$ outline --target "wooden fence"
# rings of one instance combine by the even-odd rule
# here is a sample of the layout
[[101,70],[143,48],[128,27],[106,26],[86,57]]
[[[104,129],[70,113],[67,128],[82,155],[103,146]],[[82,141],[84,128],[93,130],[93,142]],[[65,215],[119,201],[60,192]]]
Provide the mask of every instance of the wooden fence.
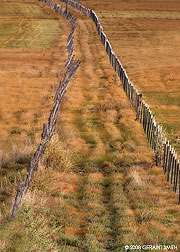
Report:
[[54,105],[51,111],[49,116],[48,123],[43,125],[43,131],[41,135],[41,141],[35,153],[31,158],[29,165],[28,172],[26,176],[24,184],[23,185],[22,181],[19,182],[15,198],[11,215],[11,218],[15,218],[19,204],[20,204],[28,189],[31,179],[33,172],[38,170],[40,164],[47,145],[50,141],[55,131],[58,115],[62,102],[63,97],[67,90],[68,85],[73,76],[78,68],[81,61],[75,59],[75,56],[73,55],[74,45],[74,39],[73,35],[76,27],[76,18],[72,16],[70,12],[65,8],[64,12],[62,7],[51,1],[43,0],[38,0],[45,3],[50,7],[56,12],[64,16],[70,22],[71,26],[71,32],[68,37],[67,42],[68,57],[65,66],[66,71],[64,75],[56,92],[54,99]]
[[[109,41],[106,36],[95,12],[91,10],[91,17],[95,24],[102,43],[109,57],[110,63],[119,77],[123,85],[123,88],[129,100],[131,101],[132,105],[136,111],[136,119],[142,124],[144,131],[147,136],[148,141],[155,153],[156,166],[157,165],[163,164],[163,169],[168,181],[172,184],[173,191],[175,192],[179,191],[179,204],[180,202],[180,173],[179,160],[177,159],[177,155],[175,151],[168,141],[166,141],[165,135],[162,130],[162,126],[157,124],[151,110],[150,109],[148,103],[147,105],[143,99],[142,101],[142,94],[140,94],[133,84],[129,79],[127,74],[120,61],[116,54],[115,54]],[[179,182],[179,190],[178,187],[178,180]]]
[[89,17],[90,16],[95,24],[101,41],[103,45],[105,50],[109,57],[110,63],[119,77],[122,83],[125,92],[132,105],[136,112],[136,119],[142,124],[144,131],[147,136],[148,141],[155,153],[155,157],[156,165],[160,165],[162,164],[164,172],[168,181],[172,184],[173,191],[179,193],[179,204],[180,202],[180,173],[179,160],[177,159],[177,155],[174,149],[166,139],[165,134],[162,130],[162,126],[157,124],[148,104],[142,99],[142,94],[140,94],[133,84],[129,79],[127,74],[119,59],[113,50],[111,45],[106,35],[103,30],[102,26],[98,19],[98,17],[95,12],[82,5],[76,0],[59,0],[66,3],[79,10],[84,14]]
[[[156,164],[158,165],[162,163],[163,169],[168,181],[172,184],[172,188],[174,192],[179,192],[179,204],[180,202],[180,173],[179,160],[177,159],[177,155],[174,149],[166,139],[161,126],[157,124],[153,115],[148,105],[142,100],[142,96],[129,79],[128,76],[119,59],[113,50],[111,45],[105,34],[96,14],[93,10],[90,10],[82,5],[78,1],[68,0],[60,0],[60,1],[70,5],[80,11],[85,15],[92,18],[95,24],[101,41],[109,57],[110,63],[119,77],[123,85],[123,88],[128,98],[131,102],[136,112],[136,119],[142,124],[144,131],[147,136],[148,141],[155,153]],[[37,149],[37,150],[31,158],[27,175],[24,184],[20,181],[18,185],[11,216],[13,218],[16,216],[17,210],[20,203],[27,191],[33,172],[38,169],[47,145],[55,131],[58,113],[61,106],[62,100],[67,89],[69,83],[79,66],[80,62],[76,60],[74,55],[72,56],[74,48],[74,31],[76,27],[76,18],[71,15],[67,8],[63,11],[63,7],[49,0],[38,0],[45,3],[57,13],[65,17],[71,23],[71,32],[68,37],[67,42],[68,57],[65,65],[66,71],[62,80],[61,80],[54,99],[54,106],[49,116],[48,123],[43,125],[43,131],[41,137],[41,141]]]
[[70,5],[71,7],[75,8],[80,11],[85,15],[88,17],[90,17],[91,10],[83,5],[77,0],[60,0],[60,1]]

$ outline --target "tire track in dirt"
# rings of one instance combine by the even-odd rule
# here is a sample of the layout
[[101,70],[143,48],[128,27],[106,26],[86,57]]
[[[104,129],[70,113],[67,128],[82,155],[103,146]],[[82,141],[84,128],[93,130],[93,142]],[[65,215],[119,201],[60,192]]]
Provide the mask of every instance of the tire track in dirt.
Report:
[[[122,177],[123,172],[118,164],[113,160],[120,151],[123,143],[123,138],[120,127],[117,120],[120,116],[120,109],[117,98],[114,98],[114,93],[121,88],[119,83],[113,83],[113,72],[110,67],[102,46],[98,40],[96,32],[89,20],[79,20],[77,30],[75,36],[75,46],[78,57],[82,62],[76,77],[76,84],[72,84],[69,97],[67,97],[66,103],[76,99],[76,104],[67,111],[71,115],[68,121],[74,129],[75,133],[76,143],[80,140],[79,145],[82,145],[78,154],[78,162],[76,159],[75,172],[81,174],[76,195],[78,204],[76,209],[81,217],[79,223],[79,232],[84,250],[88,252],[91,245],[89,241],[89,235],[93,235],[93,225],[96,223],[103,231],[98,239],[98,230],[96,234],[95,233],[98,251],[111,251],[121,246],[122,235],[128,242],[128,232],[134,232],[128,227],[130,219],[134,229],[137,225],[132,210],[129,216],[126,210],[130,208],[126,196],[123,192]],[[97,209],[87,205],[91,205],[90,198],[91,184],[88,178],[95,173],[100,177],[98,192],[95,197],[99,211],[97,221]],[[138,241],[137,235],[133,234],[134,240]],[[78,101],[75,93],[79,94]],[[69,106],[65,105],[64,109],[69,108]],[[126,228],[127,232],[123,233]],[[127,224],[122,220],[126,220]],[[84,244],[88,244],[89,248]],[[127,105],[127,100],[124,105]]]
[[[84,150],[88,155],[93,155],[93,151],[95,150],[97,145],[101,145],[103,144],[99,136],[94,134],[95,132],[91,113],[95,110],[94,105],[98,100],[98,95],[96,90],[98,86],[98,75],[94,72],[95,68],[96,62],[91,52],[90,47],[88,42],[89,38],[88,32],[86,32],[86,27],[81,20],[79,23],[79,27],[77,37],[75,40],[75,46],[78,53],[78,57],[80,58],[81,62],[81,66],[77,74],[78,86],[76,84],[75,91],[79,95],[80,95],[79,99],[75,101],[76,103],[76,107],[77,108],[73,109],[74,119],[71,119],[71,122],[75,125],[76,133],[80,136],[84,143]],[[72,92],[74,91],[71,90],[75,88],[73,86],[70,91]],[[83,34],[83,38],[81,38],[81,34]]]

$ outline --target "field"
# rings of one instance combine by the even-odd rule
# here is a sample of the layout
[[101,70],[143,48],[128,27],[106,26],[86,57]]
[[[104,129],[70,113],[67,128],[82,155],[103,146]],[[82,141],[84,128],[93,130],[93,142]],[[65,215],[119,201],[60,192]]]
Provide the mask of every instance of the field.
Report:
[[150,106],[156,118],[156,121],[162,125],[167,135],[175,149],[180,153],[180,119],[179,115],[180,109],[180,66],[179,62],[180,52],[179,50],[180,36],[179,28],[180,24],[180,2],[175,0],[169,1],[160,0],[158,1],[145,0],[133,1],[102,1],[92,1],[87,0],[82,2],[95,10],[104,29],[104,31],[110,40],[114,50],[120,59],[127,72],[130,79],[135,85],[138,90],[143,94],[143,98]]
[[[111,67],[108,58],[100,41],[94,23],[69,6],[71,13],[77,17],[77,28],[75,32],[75,55],[82,62],[75,76],[71,82],[65,97],[59,117],[56,133],[46,151],[40,170],[34,174],[31,185],[26,196],[21,205],[16,219],[10,220],[10,213],[18,179],[23,179],[27,171],[30,155],[35,149],[40,137],[43,122],[47,120],[52,104],[54,93],[64,70],[63,66],[67,57],[66,42],[70,27],[67,21],[47,8],[44,4],[39,4],[35,1],[23,2],[13,1],[13,3],[4,1],[1,15],[1,19],[13,19],[21,32],[20,40],[14,39],[15,34],[8,33],[4,28],[0,30],[4,34],[0,40],[2,59],[0,63],[1,74],[0,79],[1,99],[0,99],[2,118],[0,122],[1,131],[0,188],[0,251],[5,252],[68,252],[79,251],[86,252],[125,251],[124,245],[163,244],[170,245],[178,245],[180,241],[179,228],[180,216],[177,193],[172,192],[171,184],[167,183],[161,167],[155,167],[154,155],[148,144],[141,125],[135,120],[136,116],[122,89],[121,83]],[[106,33],[112,37],[112,43],[119,49],[115,36],[124,30],[111,25],[112,35],[107,23],[114,21],[111,12],[109,21],[102,17]],[[115,49],[131,77],[125,52],[125,39],[120,36],[124,45],[122,52]],[[104,2],[104,13],[119,8],[120,4],[116,5],[116,1]],[[81,1],[100,14],[100,1]],[[32,32],[33,24],[38,17],[38,24]],[[127,3],[123,1],[118,1],[124,9]],[[22,26],[27,18],[28,22],[24,31]],[[134,14],[136,19],[141,15],[137,10]],[[137,64],[143,64],[133,56],[132,60],[137,60]],[[129,15],[126,9],[121,15]],[[128,53],[134,53],[132,46]],[[24,41],[29,41],[27,49]],[[40,41],[38,35],[42,32],[42,36]],[[50,24],[44,26],[44,20]],[[10,39],[12,45],[7,48]],[[123,17],[126,22],[127,17]]]
[[[59,17],[49,17],[49,13],[44,11],[34,3],[27,3],[5,2],[1,3],[0,18],[0,52],[1,56],[0,67],[1,72],[0,87],[0,124],[1,130],[0,132],[1,146],[9,148],[12,144],[23,142],[34,140],[40,135],[42,128],[42,124],[47,118],[52,102],[52,93],[54,96],[55,88],[59,83],[59,78],[66,55],[66,43],[65,38],[69,31],[64,31],[65,25],[59,23]],[[58,38],[62,32],[61,40]]]

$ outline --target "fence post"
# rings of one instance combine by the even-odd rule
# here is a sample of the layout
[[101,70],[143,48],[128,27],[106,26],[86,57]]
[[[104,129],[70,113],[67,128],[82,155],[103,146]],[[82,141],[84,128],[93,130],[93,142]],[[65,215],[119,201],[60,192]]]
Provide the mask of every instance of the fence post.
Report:
[[115,54],[113,50],[112,55],[112,66],[114,70],[114,64]]
[[[139,106],[139,95],[138,91],[130,81],[125,70],[120,62],[120,61],[112,49],[112,47],[104,32],[102,27],[99,22],[96,14],[92,10],[88,10],[90,11],[90,15],[95,23],[99,34],[100,35],[100,39],[104,45],[105,50],[109,57],[110,63],[114,69],[117,73],[121,81],[123,86],[123,90],[125,91],[127,96],[129,100],[131,100],[132,105],[136,111],[139,111],[139,119],[140,123],[142,123],[144,131],[147,135],[148,141],[155,153],[156,161],[157,164],[162,161],[163,170],[166,175],[167,171],[167,181],[171,180],[170,181],[173,186],[173,190],[175,191],[177,190],[178,176],[180,182],[179,169],[179,159],[177,163],[177,156],[174,150],[168,142],[166,142],[166,137],[165,139],[162,131],[162,127],[160,125],[156,125],[155,119],[148,105],[143,101],[141,102],[141,106]],[[83,7],[83,11],[88,11]],[[179,203],[180,201],[180,192],[179,193]],[[180,184],[178,189],[180,190]]]
[[140,123],[142,123],[143,115],[143,102],[142,100],[141,104],[140,117],[140,121],[139,119]]
[[176,175],[175,184],[174,190],[176,193],[177,189],[178,179],[178,174],[180,178],[179,172],[180,166],[179,165],[179,161],[178,159],[177,167],[177,171]]
[[121,68],[120,73],[120,79],[123,84],[123,70],[124,70],[122,65],[119,67]]
[[[178,168],[179,172],[179,205],[180,203],[180,168],[178,166],[179,170]],[[179,161],[178,159],[178,163],[179,165]]]
[[124,82],[126,95],[127,97],[127,90],[128,86],[127,88],[128,84],[128,78],[125,70],[124,73]]
[[176,180],[177,168],[177,154],[175,155],[175,159],[174,172],[173,185],[173,191],[175,191],[175,184]]
[[115,56],[115,66],[114,69],[115,67],[115,72],[117,72],[117,56]]
[[109,51],[109,59],[111,65],[111,56],[112,50],[110,46]]
[[151,131],[149,137],[149,142],[152,147],[152,143],[153,129],[153,116],[151,113],[151,120],[150,118],[151,127]]
[[166,153],[166,158],[165,163],[164,172],[166,175],[166,173],[168,166],[168,161],[170,148],[169,139],[168,141]]
[[148,141],[150,144],[150,139],[152,128],[152,116],[151,111],[152,110],[148,109],[149,118],[149,122],[148,133],[147,138],[148,136]]
[[165,171],[165,165],[166,155],[166,151],[167,147],[166,149],[167,145],[166,142],[166,138],[165,138],[163,146],[163,152],[164,150],[163,155],[163,171]]
[[161,164],[162,158],[162,151],[163,147],[162,138],[162,128],[159,124],[157,128],[156,141],[156,151],[155,155],[156,159],[156,165],[159,166],[157,165]]
[[171,150],[171,144],[170,146],[169,159],[168,167],[167,180],[168,182],[169,180],[169,175],[171,168],[172,157],[173,153],[172,155],[173,151],[173,147]]
[[109,42],[107,38],[106,43],[106,52],[108,55],[109,51]]
[[107,38],[104,32],[104,47],[106,52],[106,42]]
[[148,137],[148,129],[149,131],[148,126],[148,124],[149,120],[148,122],[149,116],[149,112],[148,114],[149,110],[149,107],[146,103],[146,125],[145,132]]
[[173,179],[174,168],[175,160],[175,151],[173,151],[173,157],[171,171],[171,185],[173,181]]
[[146,117],[145,113],[146,105],[143,101],[143,128],[145,132],[145,124]]
[[128,97],[130,101],[131,99],[131,83],[128,78]]
[[156,135],[156,123],[154,119],[153,121],[152,134],[152,148],[155,152],[156,147],[155,138],[156,138],[155,133]]
[[23,191],[23,186],[22,181],[19,181],[17,189],[15,198],[12,211],[11,218],[15,218],[18,207],[21,200],[22,195]]
[[150,122],[150,114],[149,109],[150,111],[148,104],[147,107],[147,130],[146,128],[147,132],[146,130],[147,138],[149,138],[149,134]]

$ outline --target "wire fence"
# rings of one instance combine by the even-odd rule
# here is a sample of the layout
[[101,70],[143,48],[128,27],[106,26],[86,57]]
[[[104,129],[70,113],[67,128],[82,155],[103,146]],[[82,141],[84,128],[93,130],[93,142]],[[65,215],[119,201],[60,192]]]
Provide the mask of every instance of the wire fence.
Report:
[[80,64],[80,61],[75,59],[75,56],[73,55],[74,45],[74,36],[73,36],[76,26],[76,18],[72,16],[70,12],[67,9],[63,10],[62,6],[59,6],[55,3],[44,0],[40,1],[48,4],[48,6],[52,8],[55,12],[60,14],[66,18],[70,22],[71,26],[71,31],[68,37],[67,42],[68,57],[65,66],[66,71],[64,75],[56,92],[54,99],[54,105],[51,111],[49,116],[48,123],[43,125],[43,131],[41,135],[41,141],[36,151],[32,157],[31,157],[29,165],[28,172],[26,176],[24,184],[20,181],[18,185],[14,202],[11,214],[11,218],[15,218],[18,208],[29,187],[33,172],[38,170],[40,164],[47,145],[50,141],[52,137],[55,132],[56,125],[58,117],[58,113],[60,109],[62,102],[64,96],[67,90],[68,85],[70,81],[74,75]]

